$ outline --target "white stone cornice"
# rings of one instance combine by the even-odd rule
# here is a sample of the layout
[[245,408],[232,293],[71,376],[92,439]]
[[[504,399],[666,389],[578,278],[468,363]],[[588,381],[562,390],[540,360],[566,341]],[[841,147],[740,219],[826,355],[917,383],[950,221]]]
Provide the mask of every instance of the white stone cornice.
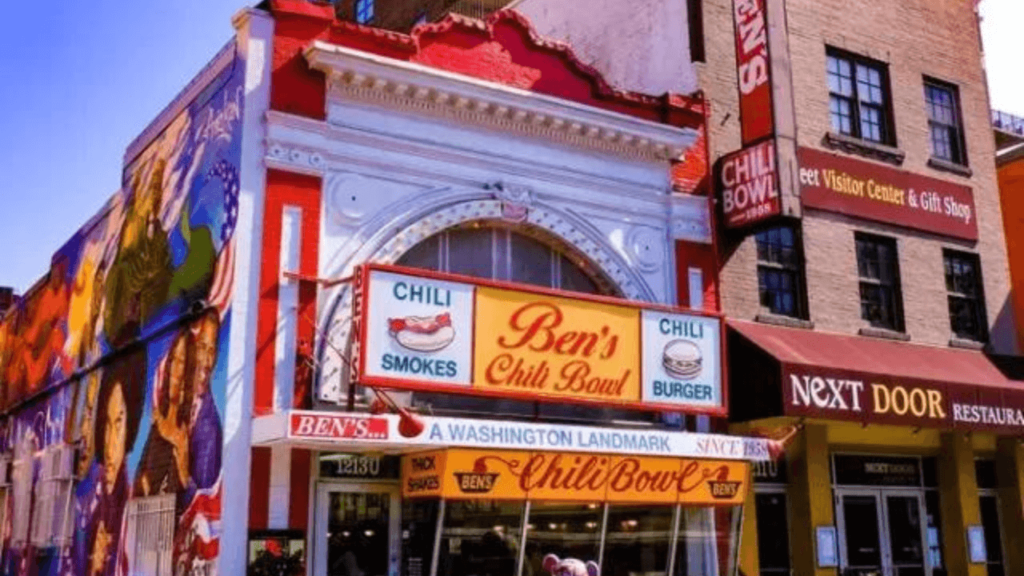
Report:
[[427,115],[454,118],[460,121],[549,138],[583,148],[596,149],[628,157],[667,161],[678,158],[697,138],[697,131],[657,123],[528,91],[412,63],[389,58],[323,42],[317,41],[306,48],[305,55],[312,68],[324,72],[328,79],[328,98],[380,104],[390,108],[410,110]]

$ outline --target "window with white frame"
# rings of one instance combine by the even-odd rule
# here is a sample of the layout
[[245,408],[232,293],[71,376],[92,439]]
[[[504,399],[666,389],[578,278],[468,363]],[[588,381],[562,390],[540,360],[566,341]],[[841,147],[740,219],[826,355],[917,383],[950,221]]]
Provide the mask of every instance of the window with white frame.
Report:
[[64,546],[69,545],[72,527],[72,512],[71,508],[73,451],[69,446],[62,444],[49,446],[43,453],[39,480],[36,482],[31,527],[31,543],[37,547]]
[[156,576],[170,576],[172,572],[173,539],[175,524],[175,493],[158,496],[134,499],[128,502],[126,513],[126,544],[125,549],[129,558],[129,573]]
[[17,548],[25,546],[29,541],[29,532],[32,509],[33,489],[32,491],[34,442],[30,434],[24,434],[15,449],[15,458],[13,462],[11,471],[12,509],[12,528],[11,541],[12,547]]

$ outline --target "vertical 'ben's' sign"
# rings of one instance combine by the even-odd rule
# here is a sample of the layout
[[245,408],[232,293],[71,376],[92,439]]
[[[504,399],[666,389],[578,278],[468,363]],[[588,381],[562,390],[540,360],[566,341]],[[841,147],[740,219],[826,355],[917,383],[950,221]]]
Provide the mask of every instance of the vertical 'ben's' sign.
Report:
[[745,146],[774,134],[767,19],[765,8],[765,0],[733,0],[736,50],[740,108],[740,117],[743,145]]

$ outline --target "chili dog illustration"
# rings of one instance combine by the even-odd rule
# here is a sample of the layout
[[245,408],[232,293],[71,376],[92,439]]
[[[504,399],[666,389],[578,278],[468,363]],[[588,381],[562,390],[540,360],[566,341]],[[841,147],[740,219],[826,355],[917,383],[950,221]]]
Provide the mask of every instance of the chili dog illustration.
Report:
[[664,347],[662,361],[665,371],[671,376],[681,379],[692,379],[701,374],[703,368],[701,351],[697,344],[688,340],[677,339],[670,342]]
[[389,332],[399,345],[407,349],[418,352],[435,352],[445,348],[455,339],[455,331],[452,325],[450,312],[434,316],[409,316],[402,318],[388,319]]

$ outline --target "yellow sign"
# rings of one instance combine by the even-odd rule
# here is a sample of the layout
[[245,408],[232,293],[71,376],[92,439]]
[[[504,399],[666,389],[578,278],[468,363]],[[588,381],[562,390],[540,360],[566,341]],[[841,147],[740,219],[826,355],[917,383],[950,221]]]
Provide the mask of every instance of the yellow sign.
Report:
[[473,386],[480,389],[536,395],[593,399],[607,402],[640,401],[640,309],[478,286],[476,304],[476,333]]
[[352,382],[387,388],[513,398],[530,401],[571,402],[649,410],[726,415],[726,395],[722,385],[722,319],[626,301],[487,282],[395,267],[369,266],[362,270],[353,309],[355,330],[359,337],[353,347]]
[[749,469],[747,462],[623,456],[579,453],[470,450],[451,450],[405,456],[403,464],[403,493],[405,497],[440,497],[461,500],[547,500],[593,502],[705,505],[737,505],[743,502],[747,492]]
[[431,452],[412,454],[402,457],[402,474],[403,496],[412,497],[442,496],[444,492],[442,488],[442,475],[445,469],[447,452],[445,450]]

